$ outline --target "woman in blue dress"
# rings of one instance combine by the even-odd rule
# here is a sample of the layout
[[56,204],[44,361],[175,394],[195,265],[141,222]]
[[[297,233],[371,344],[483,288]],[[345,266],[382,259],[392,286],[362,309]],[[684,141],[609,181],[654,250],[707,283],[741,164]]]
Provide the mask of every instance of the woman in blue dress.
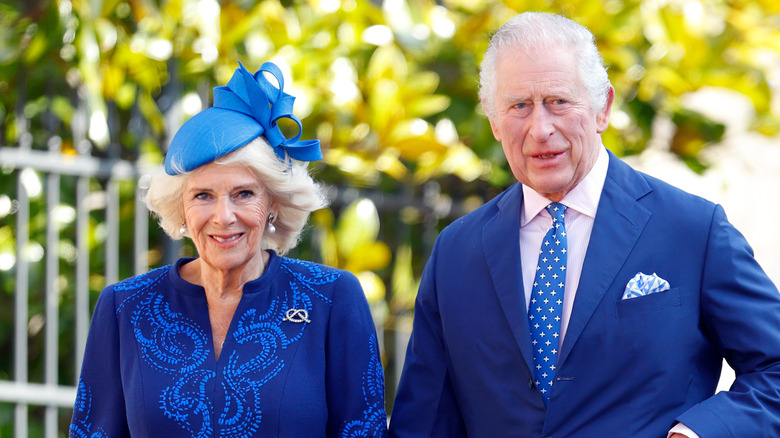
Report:
[[[267,62],[253,75],[240,65],[227,85],[214,88],[214,105],[188,120],[174,136],[165,160],[165,172],[153,178],[146,197],[149,209],[158,217],[162,228],[174,239],[191,238],[198,255],[106,287],[99,296],[90,329],[70,431],[70,437],[385,437],[384,380],[374,325],[362,290],[354,274],[282,255],[295,246],[310,213],[326,205],[322,189],[309,175],[306,162],[322,158],[319,142],[285,138],[275,123],[281,116],[301,123],[292,113],[293,97],[283,92],[282,74],[276,65]],[[278,87],[267,80],[266,73],[275,77]]]

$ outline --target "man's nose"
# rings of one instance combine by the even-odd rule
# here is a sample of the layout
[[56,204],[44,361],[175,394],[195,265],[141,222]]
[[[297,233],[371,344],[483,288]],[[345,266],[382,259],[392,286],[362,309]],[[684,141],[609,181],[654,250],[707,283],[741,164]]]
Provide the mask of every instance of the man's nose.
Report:
[[531,117],[531,121],[530,134],[535,141],[542,142],[547,141],[548,138],[553,135],[554,131],[551,114],[549,112],[542,104],[534,107]]

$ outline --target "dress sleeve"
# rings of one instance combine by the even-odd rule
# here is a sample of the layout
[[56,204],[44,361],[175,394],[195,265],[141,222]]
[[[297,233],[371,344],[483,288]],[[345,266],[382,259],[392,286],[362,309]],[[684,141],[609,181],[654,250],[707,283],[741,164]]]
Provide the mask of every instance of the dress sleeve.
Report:
[[333,302],[326,343],[326,385],[328,409],[327,438],[336,438],[369,437],[374,438],[387,437],[387,417],[385,411],[384,377],[376,332],[369,307],[361,287],[356,277],[350,273],[344,272],[334,286]]
[[120,341],[114,301],[114,290],[109,286],[101,292],[93,315],[86,346],[72,419],[69,429],[69,437],[121,438],[130,436],[126,416],[125,404],[120,372]]
[[467,437],[461,413],[457,405],[448,371],[447,354],[445,349],[437,297],[435,274],[436,270],[438,241],[424,271],[416,300],[413,328],[406,354],[400,382],[391,416],[390,431],[390,438],[418,438],[429,437],[456,438]]
[[736,380],[728,391],[723,391],[696,405],[676,418],[702,437],[765,436],[780,436],[780,325],[780,295],[776,287],[754,259],[752,250],[742,235],[728,222],[722,208],[718,206],[713,216],[703,276],[702,303],[702,317],[705,328],[731,367],[735,370]]

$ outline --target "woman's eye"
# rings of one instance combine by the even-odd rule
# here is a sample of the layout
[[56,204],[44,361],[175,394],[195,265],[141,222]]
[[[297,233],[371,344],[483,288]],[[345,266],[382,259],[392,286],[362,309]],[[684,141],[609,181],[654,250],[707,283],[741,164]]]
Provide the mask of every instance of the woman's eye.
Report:
[[194,198],[198,200],[204,201],[208,199],[208,194],[204,193],[199,193],[195,195]]
[[238,193],[238,198],[242,199],[246,199],[250,198],[254,196],[254,194],[252,191],[248,190],[243,190]]

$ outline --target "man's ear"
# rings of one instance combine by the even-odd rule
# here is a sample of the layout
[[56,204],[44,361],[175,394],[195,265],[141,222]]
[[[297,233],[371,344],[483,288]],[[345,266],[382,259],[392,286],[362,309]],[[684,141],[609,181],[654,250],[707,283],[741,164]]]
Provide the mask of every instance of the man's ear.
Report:
[[501,141],[501,137],[500,132],[492,118],[488,118],[495,139],[500,143]]
[[596,127],[598,133],[603,133],[608,127],[611,110],[612,105],[614,101],[615,92],[614,88],[610,86],[605,104],[603,108],[597,113],[596,118]]

